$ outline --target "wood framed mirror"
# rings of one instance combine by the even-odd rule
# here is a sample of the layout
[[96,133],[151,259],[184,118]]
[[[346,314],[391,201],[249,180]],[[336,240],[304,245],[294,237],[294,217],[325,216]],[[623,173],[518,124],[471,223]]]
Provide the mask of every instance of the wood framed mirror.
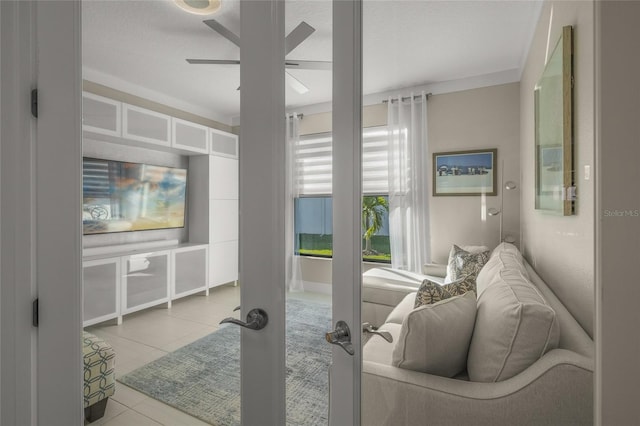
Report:
[[573,144],[573,33],[571,25],[562,28],[562,34],[553,51],[535,88],[535,148],[536,168],[535,209],[566,216],[574,214],[574,203],[576,192],[574,177]]

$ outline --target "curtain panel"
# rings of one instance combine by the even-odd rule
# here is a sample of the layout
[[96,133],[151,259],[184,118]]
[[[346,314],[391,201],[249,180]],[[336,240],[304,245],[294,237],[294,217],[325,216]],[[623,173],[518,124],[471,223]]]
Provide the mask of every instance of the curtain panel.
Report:
[[414,272],[422,272],[422,265],[430,261],[430,244],[428,194],[428,148],[427,125],[427,97],[424,92],[416,97],[413,93],[405,102],[400,95],[395,99],[388,98],[387,124],[388,128],[388,170],[389,192],[389,218],[391,257],[392,267]]

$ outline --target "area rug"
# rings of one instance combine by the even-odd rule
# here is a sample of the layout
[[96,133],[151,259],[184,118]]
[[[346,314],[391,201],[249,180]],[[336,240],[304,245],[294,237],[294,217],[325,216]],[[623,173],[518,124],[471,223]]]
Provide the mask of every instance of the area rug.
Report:
[[[227,325],[213,333],[150,363],[118,379],[122,383],[197,418],[216,426],[240,425],[240,327]],[[328,410],[328,369],[331,358],[331,348],[324,339],[324,333],[331,328],[331,308],[328,304],[290,299],[286,303],[287,320],[286,331],[287,353],[286,366],[287,370],[286,387],[287,424],[293,426],[326,425]]]

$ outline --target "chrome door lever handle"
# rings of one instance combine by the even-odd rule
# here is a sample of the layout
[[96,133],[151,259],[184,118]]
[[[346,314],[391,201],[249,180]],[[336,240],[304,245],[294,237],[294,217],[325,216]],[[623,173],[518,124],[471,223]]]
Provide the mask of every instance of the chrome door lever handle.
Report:
[[393,342],[393,338],[391,334],[389,332],[385,331],[380,331],[376,329],[369,323],[366,322],[362,324],[362,331],[366,333],[369,333],[381,336],[384,339],[388,342],[391,343]]
[[351,336],[349,328],[346,322],[342,321],[338,321],[336,324],[335,330],[331,332],[327,332],[325,335],[327,342],[338,345],[344,349],[348,354],[353,356],[355,352],[353,345],[351,342]]
[[219,324],[229,323],[253,330],[260,330],[264,328],[268,323],[268,317],[267,312],[259,308],[255,308],[250,311],[247,315],[247,320],[246,322],[230,317],[223,319]]

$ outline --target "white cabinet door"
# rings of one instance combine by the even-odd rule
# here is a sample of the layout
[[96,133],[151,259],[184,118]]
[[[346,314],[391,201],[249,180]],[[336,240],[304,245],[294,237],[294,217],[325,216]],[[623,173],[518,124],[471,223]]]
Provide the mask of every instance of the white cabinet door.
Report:
[[83,327],[120,317],[120,287],[121,265],[120,257],[103,259],[83,262]]
[[238,200],[215,200],[210,200],[210,213],[212,218],[210,242],[215,243],[238,240],[239,218]]
[[198,245],[198,246],[178,248],[172,250],[172,275],[171,298],[175,299],[202,291],[207,290],[208,284],[208,272],[209,254],[207,245]]
[[239,188],[238,184],[239,178],[238,160],[236,159],[215,156],[211,156],[210,161],[210,180],[209,184],[210,194],[209,199],[238,199],[238,192]]
[[127,104],[123,104],[123,137],[132,140],[169,147],[171,146],[171,117],[164,114]]
[[83,122],[83,130],[95,133],[117,137],[122,137],[121,114],[121,110],[122,106],[121,102],[89,93],[85,92],[83,94],[82,116]]
[[185,150],[201,154],[207,154],[209,151],[209,128],[199,124],[176,118],[172,118],[172,146],[173,148]]
[[121,312],[125,314],[156,305],[170,300],[170,251],[166,250],[149,253],[142,253],[123,257],[122,264],[123,271],[122,276],[122,299]]
[[210,286],[213,287],[217,286],[238,280],[238,241],[232,241],[210,244],[210,259],[211,271]]
[[210,152],[211,154],[233,158],[238,158],[238,136],[234,134],[215,129],[210,129],[210,135],[211,145]]

